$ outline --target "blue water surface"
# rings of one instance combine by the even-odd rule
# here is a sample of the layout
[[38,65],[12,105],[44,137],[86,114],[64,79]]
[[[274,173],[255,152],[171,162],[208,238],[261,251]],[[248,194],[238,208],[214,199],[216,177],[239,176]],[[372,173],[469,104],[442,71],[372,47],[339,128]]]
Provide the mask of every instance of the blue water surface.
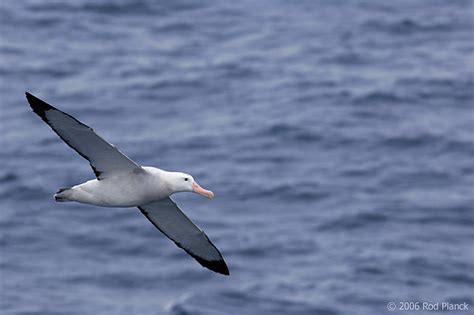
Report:
[[[25,0],[0,3],[0,314],[385,314],[389,301],[467,302],[474,310],[474,77],[474,9],[472,1],[171,1],[101,0],[55,1]],[[111,209],[72,203],[55,203],[51,196],[56,190],[94,178],[87,162],[61,142],[51,130],[32,113],[23,95],[27,90],[80,119],[140,164],[191,173],[201,184],[217,193],[213,202],[192,194],[180,194],[175,197],[187,214],[203,228],[223,254],[231,270],[228,278],[204,269],[160,233],[135,208]],[[433,314],[422,309],[415,314]],[[394,314],[409,314],[398,309]]]

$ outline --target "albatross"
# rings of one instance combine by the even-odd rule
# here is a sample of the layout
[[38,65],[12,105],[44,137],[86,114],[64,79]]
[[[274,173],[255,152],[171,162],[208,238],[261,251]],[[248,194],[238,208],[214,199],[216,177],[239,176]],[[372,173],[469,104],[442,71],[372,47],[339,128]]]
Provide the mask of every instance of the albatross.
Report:
[[88,161],[97,178],[69,188],[62,188],[54,195],[54,199],[59,202],[74,201],[82,203],[105,207],[137,207],[154,226],[203,266],[215,272],[225,275],[229,275],[229,270],[221,254],[204,232],[185,215],[170,196],[178,192],[194,192],[210,199],[214,198],[214,193],[201,187],[190,174],[179,172],[171,172],[153,167],[141,166],[125,155],[114,146],[95,133],[93,129],[78,120],[72,116],[54,107],[26,91],[26,97],[33,111],[70,147]]

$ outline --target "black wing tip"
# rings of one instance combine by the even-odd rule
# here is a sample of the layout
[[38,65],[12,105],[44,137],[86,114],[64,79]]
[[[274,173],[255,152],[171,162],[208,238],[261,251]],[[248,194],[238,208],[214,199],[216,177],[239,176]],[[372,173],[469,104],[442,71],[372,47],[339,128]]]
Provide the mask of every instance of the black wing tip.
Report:
[[230,275],[229,269],[224,260],[219,260],[221,261],[209,261],[206,263],[210,265],[209,266],[205,265],[205,267],[220,274],[228,276]]
[[202,258],[188,252],[190,255],[204,267],[210,270],[224,275],[229,276],[230,274],[229,270],[224,260],[223,259],[219,260],[215,260],[209,261],[211,260],[206,260]]
[[28,92],[25,92],[26,97],[33,111],[44,119],[45,119],[45,112],[49,110],[54,109],[52,106],[40,99]]
[[217,272],[223,275],[229,276],[230,274],[230,272],[227,265],[226,264],[224,260],[220,260],[222,261],[212,262],[215,263],[216,267],[215,269],[210,269]]

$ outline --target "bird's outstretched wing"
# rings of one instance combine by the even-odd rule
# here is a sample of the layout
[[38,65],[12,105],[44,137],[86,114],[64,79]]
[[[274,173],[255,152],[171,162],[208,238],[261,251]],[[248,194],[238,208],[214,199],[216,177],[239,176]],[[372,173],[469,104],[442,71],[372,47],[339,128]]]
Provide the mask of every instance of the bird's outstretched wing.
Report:
[[198,227],[183,213],[172,199],[168,198],[138,207],[143,214],[150,220],[153,225],[175,243],[179,247],[183,249],[203,266],[211,270],[225,275],[229,275],[229,270],[220,252],[209,239],[203,231]]
[[33,111],[43,119],[63,141],[83,157],[88,160],[96,176],[100,180],[115,175],[132,171],[141,167],[121,152],[114,146],[106,141],[95,133],[93,129],[82,123],[70,115],[59,110],[31,94],[26,92],[26,97]]

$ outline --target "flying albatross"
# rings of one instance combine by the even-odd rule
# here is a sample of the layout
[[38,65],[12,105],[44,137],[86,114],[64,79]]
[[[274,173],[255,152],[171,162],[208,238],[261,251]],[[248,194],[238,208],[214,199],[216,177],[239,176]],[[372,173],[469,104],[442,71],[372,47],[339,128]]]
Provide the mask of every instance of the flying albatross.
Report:
[[97,178],[69,188],[59,190],[54,196],[57,202],[72,201],[106,207],[137,207],[154,226],[200,263],[204,267],[221,274],[229,275],[229,270],[220,252],[209,239],[206,234],[185,215],[171,198],[170,195],[177,192],[194,192],[211,199],[215,196],[212,191],[202,188],[191,175],[179,172],[169,172],[157,168],[140,166],[94,132],[94,130],[68,114],[59,110],[26,91],[26,97],[33,111],[42,118],[64,142],[89,162]]

